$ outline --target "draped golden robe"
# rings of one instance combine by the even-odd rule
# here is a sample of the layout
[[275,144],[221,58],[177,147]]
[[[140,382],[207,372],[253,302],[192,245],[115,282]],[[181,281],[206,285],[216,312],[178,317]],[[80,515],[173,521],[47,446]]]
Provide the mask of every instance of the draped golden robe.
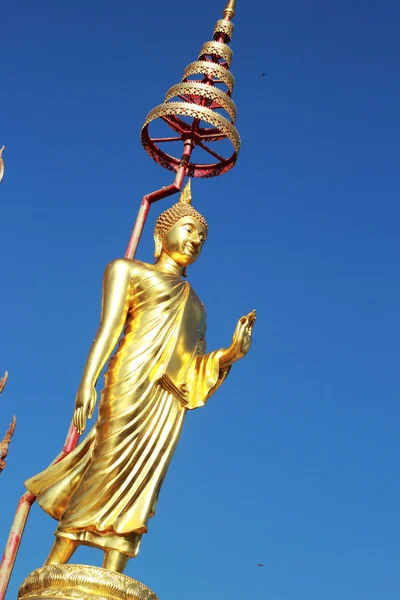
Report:
[[[129,308],[123,336],[105,374],[105,386],[101,393],[97,422],[77,448],[59,463],[26,481],[26,488],[38,497],[39,506],[60,522],[55,535],[105,549],[116,549],[130,556],[137,555],[141,535],[147,531],[148,520],[154,513],[158,495],[179,438],[187,410],[203,406],[227,375],[229,369],[221,370],[216,352],[204,356],[205,310],[189,283],[176,276],[157,271],[154,266],[135,261],[135,274],[131,281]],[[187,393],[182,393],[182,383],[186,384]]]

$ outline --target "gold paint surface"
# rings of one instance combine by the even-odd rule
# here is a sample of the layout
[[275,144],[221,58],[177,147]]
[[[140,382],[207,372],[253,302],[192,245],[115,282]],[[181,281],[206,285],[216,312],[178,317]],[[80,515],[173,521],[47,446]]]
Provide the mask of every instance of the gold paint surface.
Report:
[[158,600],[157,595],[142,583],[122,574],[108,571],[102,568],[70,564],[72,565],[48,565],[32,572],[23,583],[18,592],[18,600],[34,600],[42,598],[50,599],[50,598],[70,600],[82,599],[89,600]]

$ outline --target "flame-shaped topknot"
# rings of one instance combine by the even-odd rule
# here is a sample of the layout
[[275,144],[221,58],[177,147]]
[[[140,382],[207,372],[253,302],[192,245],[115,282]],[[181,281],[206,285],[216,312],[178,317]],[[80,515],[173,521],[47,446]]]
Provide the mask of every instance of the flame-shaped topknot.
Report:
[[192,203],[191,183],[191,179],[189,178],[187,183],[182,192],[179,199],[179,202],[184,204],[191,205]]

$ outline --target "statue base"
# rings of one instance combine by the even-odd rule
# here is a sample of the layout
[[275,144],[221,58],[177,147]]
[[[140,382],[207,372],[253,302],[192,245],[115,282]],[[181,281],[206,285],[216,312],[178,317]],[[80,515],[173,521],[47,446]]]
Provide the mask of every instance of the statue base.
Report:
[[26,579],[20,588],[18,594],[18,600],[151,600],[158,600],[158,596],[143,584],[123,574],[91,566],[67,564],[52,564],[33,571]]

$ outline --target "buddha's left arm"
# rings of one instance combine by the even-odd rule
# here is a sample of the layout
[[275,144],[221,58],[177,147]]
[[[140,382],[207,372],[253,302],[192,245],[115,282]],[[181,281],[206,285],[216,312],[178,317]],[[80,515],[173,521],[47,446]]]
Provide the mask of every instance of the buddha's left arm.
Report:
[[189,370],[184,388],[186,395],[186,408],[193,409],[201,407],[205,405],[207,401],[215,392],[220,386],[226,378],[230,370],[230,366],[221,365],[219,354],[220,351],[215,351],[198,357],[193,362]]
[[[198,357],[194,360],[189,370],[185,386],[187,405],[187,409],[194,409],[205,405],[210,396],[217,390],[224,381],[229,373],[232,364],[246,355],[249,350],[251,345],[252,329],[256,319],[256,313],[254,311],[239,319],[230,346]],[[205,352],[205,343],[203,339],[204,345]]]

